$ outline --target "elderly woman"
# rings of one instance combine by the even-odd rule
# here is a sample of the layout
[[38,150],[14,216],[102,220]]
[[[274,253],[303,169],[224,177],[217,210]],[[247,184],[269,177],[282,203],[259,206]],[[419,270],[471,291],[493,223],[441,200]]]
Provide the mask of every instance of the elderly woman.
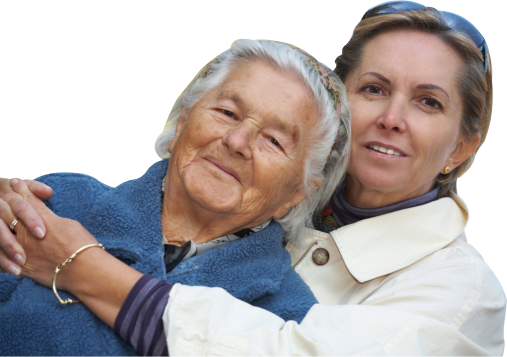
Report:
[[[443,12],[416,3],[400,1],[382,4],[369,10],[357,26],[351,39],[337,60],[336,72],[346,84],[352,117],[351,159],[346,180],[327,206],[314,220],[317,230],[308,230],[302,241],[290,241],[287,246],[295,269],[308,284],[321,304],[313,306],[301,323],[286,322],[268,311],[261,311],[239,301],[222,290],[175,284],[162,314],[169,353],[177,355],[216,354],[263,355],[501,355],[504,347],[505,294],[494,274],[475,249],[466,242],[464,231],[468,218],[467,206],[456,194],[456,181],[471,165],[478,149],[485,140],[491,116],[492,104],[491,60],[485,40],[472,24],[455,14]],[[159,305],[143,302],[134,285],[122,284],[121,291],[131,291],[119,316],[133,312],[131,300],[146,308]],[[37,205],[23,182],[16,182],[13,189]],[[33,228],[42,224],[36,214],[26,214],[24,220]],[[142,322],[132,320],[124,326],[134,328]],[[22,202],[21,197],[12,195],[11,203]],[[33,189],[41,194],[47,194],[32,184]],[[96,297],[105,303],[111,299]]]
[[[316,300],[308,287],[291,267],[290,256],[282,244],[285,226],[289,237],[296,239],[304,231],[305,217],[329,198],[346,167],[346,152],[343,147],[348,137],[345,122],[340,125],[340,101],[338,90],[344,94],[344,87],[334,73],[330,73],[311,56],[294,46],[271,41],[240,40],[204,68],[177,102],[156,147],[161,155],[170,154],[170,158],[156,163],[140,179],[129,181],[113,189],[90,177],[78,174],[51,174],[37,179],[53,188],[55,195],[46,203],[54,213],[41,207],[48,228],[47,237],[35,249],[39,256],[62,262],[73,253],[77,252],[55,277],[58,288],[72,292],[112,327],[117,313],[112,307],[73,289],[73,281],[89,282],[96,293],[123,302],[126,296],[116,284],[135,283],[140,277],[147,287],[160,289],[150,299],[167,299],[167,284],[155,284],[156,278],[170,282],[223,288],[239,299],[272,312],[285,320],[301,321]],[[82,305],[62,308],[51,291],[27,279],[3,274],[0,296],[1,342],[2,355],[57,355],[102,354],[131,355],[134,351]],[[32,265],[31,250],[26,249],[30,257],[22,274],[51,287],[51,273],[46,276],[40,265]],[[135,346],[138,351],[156,355],[167,354],[165,338],[152,345],[141,340]],[[122,326],[116,331],[122,336],[138,340],[141,332]],[[160,337],[164,327],[160,321],[141,333]],[[12,223],[21,242],[24,235],[22,223]],[[101,261],[107,263],[94,269],[81,262]],[[141,314],[146,321],[158,312],[141,310]],[[75,298],[65,295],[63,302],[55,288],[56,295],[63,305]],[[104,244],[111,255],[99,249],[95,238]],[[132,315],[124,315],[126,324]],[[52,262],[48,270],[55,271]],[[55,214],[74,220],[59,218]]]

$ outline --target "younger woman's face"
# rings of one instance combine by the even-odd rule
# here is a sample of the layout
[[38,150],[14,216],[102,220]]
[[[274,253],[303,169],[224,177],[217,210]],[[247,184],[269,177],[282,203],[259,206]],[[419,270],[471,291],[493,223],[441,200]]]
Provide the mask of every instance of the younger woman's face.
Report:
[[359,207],[379,207],[421,195],[430,191],[434,186],[436,177],[447,165],[454,169],[460,164],[457,153],[461,153],[464,139],[460,133],[460,122],[462,114],[462,105],[457,86],[457,79],[463,63],[457,53],[435,35],[409,30],[399,30],[382,34],[369,41],[365,46],[361,64],[345,79],[352,116],[351,159],[348,172],[347,197],[350,203]]

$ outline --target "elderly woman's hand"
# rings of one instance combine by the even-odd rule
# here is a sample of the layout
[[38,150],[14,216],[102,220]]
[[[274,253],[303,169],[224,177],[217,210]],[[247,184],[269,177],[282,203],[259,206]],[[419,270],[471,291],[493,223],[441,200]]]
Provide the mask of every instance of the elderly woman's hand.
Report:
[[[46,232],[46,228],[43,220],[33,207],[16,192],[12,189],[11,184],[15,185],[21,180],[12,178],[12,180],[0,178],[0,221],[2,219],[0,233],[0,271],[3,271],[18,275],[21,271],[20,267],[23,266],[26,260],[26,255],[23,249],[16,240],[16,238],[6,226],[11,224],[17,220],[24,223],[31,234],[38,238],[43,238]],[[30,180],[25,180],[28,187],[33,194],[44,200],[49,199],[52,195],[52,189],[42,183]]]
[[[22,275],[28,277],[41,284],[47,286],[52,286],[52,277],[56,267],[63,262],[75,251],[85,245],[98,242],[93,236],[76,221],[59,217],[49,210],[39,198],[35,197],[27,184],[21,180],[12,181],[13,192],[4,196],[8,196],[6,202],[13,202],[9,207],[21,217],[29,218],[32,224],[38,220],[42,223],[46,222],[47,231],[45,239],[36,239],[29,231],[26,225],[21,221],[17,223],[15,227],[17,243],[25,251],[28,258],[22,269]],[[1,237],[5,238],[12,234],[3,220],[0,224]],[[65,274],[61,274],[57,280],[58,288],[68,290],[65,283]],[[30,182],[32,188],[35,182]]]

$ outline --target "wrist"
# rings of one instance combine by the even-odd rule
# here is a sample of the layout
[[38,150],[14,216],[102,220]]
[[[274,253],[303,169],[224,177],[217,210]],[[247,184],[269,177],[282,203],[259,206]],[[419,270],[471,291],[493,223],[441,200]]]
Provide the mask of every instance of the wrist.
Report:
[[78,254],[74,260],[63,268],[60,273],[64,273],[59,281],[60,275],[58,275],[57,282],[57,288],[70,292],[80,300],[96,315],[109,326],[113,327],[116,318],[124,302],[132,288],[143,275],[139,272],[117,259],[102,249],[92,249],[90,248]]
[[81,252],[75,257],[71,263],[64,266],[58,275],[57,280],[57,289],[65,290],[71,293],[87,305],[102,302],[102,307],[106,308],[108,304],[115,309],[119,309],[123,303],[131,289],[143,274],[130,267],[102,249],[95,249],[95,247]]
[[72,261],[68,263],[60,270],[56,279],[56,286],[58,290],[65,290],[80,298],[79,295],[85,294],[93,277],[90,275],[95,275],[93,271],[99,271],[101,267],[101,262],[110,258],[115,259],[115,258],[99,247],[92,247],[77,254]]

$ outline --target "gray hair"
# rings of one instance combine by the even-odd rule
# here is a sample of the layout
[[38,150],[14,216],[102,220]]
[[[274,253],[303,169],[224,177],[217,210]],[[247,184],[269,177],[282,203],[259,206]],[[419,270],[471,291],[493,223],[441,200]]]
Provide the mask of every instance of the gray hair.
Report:
[[[264,61],[284,71],[297,75],[312,93],[321,115],[319,125],[314,128],[311,134],[311,143],[305,165],[303,177],[303,182],[307,195],[299,204],[290,209],[286,215],[278,220],[286,233],[286,241],[291,240],[298,243],[305,233],[305,228],[312,228],[312,215],[326,205],[345,174],[349,157],[350,116],[345,87],[337,75],[323,65],[318,64],[325,69],[335,85],[339,95],[341,104],[341,113],[340,117],[319,75],[307,58],[286,44],[272,41],[237,40],[231,48],[220,55],[206,66],[195,78],[176,102],[170,114],[165,128],[158,138],[155,145],[157,153],[162,158],[169,156],[167,149],[175,134],[176,124],[183,108],[190,109],[209,91],[222,83],[236,64],[254,61]],[[315,190],[315,184],[320,179],[324,182]]]

